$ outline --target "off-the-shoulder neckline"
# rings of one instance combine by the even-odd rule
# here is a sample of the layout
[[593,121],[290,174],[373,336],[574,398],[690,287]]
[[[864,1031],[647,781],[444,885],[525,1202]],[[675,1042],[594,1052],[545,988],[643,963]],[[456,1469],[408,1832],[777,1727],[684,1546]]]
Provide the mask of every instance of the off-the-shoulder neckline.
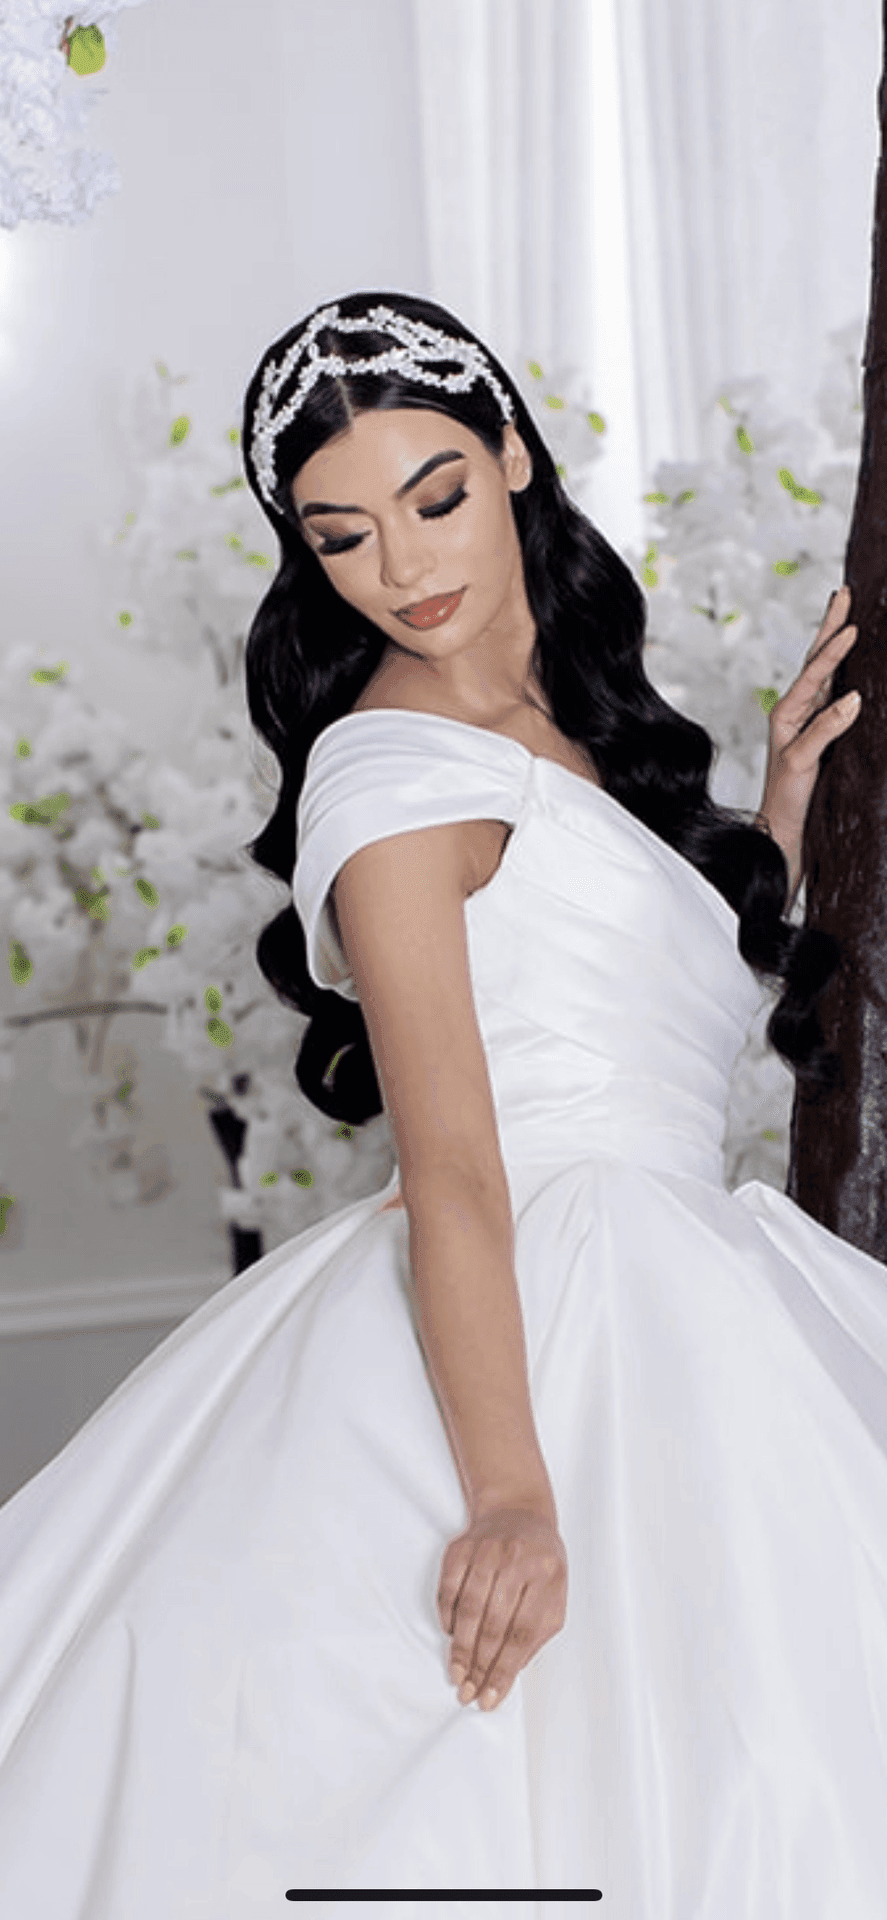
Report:
[[393,714],[427,719],[437,724],[455,726],[515,749],[527,760],[550,768],[582,787],[584,792],[598,795],[634,826],[679,863],[682,868],[727,917],[734,934],[739,922],[739,916],[718,888],[682,854],[636,816],[601,784],[565,766],[550,756],[537,754],[516,738],[470,722],[421,709],[394,707],[352,709],[332,722],[315,738],[314,747],[327,735],[347,722]]
[[607,793],[602,783],[579,773],[550,756],[537,754],[513,736],[499,732],[476,723],[471,723],[452,716],[439,714],[424,709],[388,706],[384,707],[351,710],[330,724],[323,732],[328,733],[345,721],[388,714],[408,715],[431,720],[439,724],[455,726],[516,748],[527,758],[556,768],[585,787],[599,792]]

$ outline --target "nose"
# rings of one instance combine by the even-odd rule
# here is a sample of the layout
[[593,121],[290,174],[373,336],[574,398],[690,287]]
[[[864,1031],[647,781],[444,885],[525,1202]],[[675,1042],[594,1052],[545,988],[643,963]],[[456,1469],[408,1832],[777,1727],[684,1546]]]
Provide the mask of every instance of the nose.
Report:
[[380,528],[379,539],[381,584],[386,589],[395,591],[412,590],[428,571],[429,556],[425,550],[422,535],[414,528],[404,528],[388,525]]

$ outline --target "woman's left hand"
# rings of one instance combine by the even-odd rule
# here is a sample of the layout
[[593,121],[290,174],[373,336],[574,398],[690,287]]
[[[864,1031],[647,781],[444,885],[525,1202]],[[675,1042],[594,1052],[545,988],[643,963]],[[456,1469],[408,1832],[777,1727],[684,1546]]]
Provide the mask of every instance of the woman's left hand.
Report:
[[767,826],[786,857],[790,876],[789,894],[792,898],[800,879],[803,833],[807,813],[818,775],[820,758],[827,744],[848,729],[857,716],[861,700],[853,694],[836,701],[829,701],[834,671],[856,641],[858,628],[845,625],[851,602],[850,588],[844,585],[834,594],[800,673],[771,711],[769,751],[764,793],[757,821]]

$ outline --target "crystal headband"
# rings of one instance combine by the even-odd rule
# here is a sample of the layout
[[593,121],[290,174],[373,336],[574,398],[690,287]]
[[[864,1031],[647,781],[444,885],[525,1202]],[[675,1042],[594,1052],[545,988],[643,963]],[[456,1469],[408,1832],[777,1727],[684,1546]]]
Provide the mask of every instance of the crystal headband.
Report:
[[[367,310],[366,314],[340,317],[338,303],[323,308],[312,317],[280,363],[268,362],[253,418],[251,456],[263,498],[271,506],[277,479],[274,457],[275,441],[295,417],[309,392],[323,375],[381,374],[392,369],[406,374],[416,382],[453,393],[467,391],[481,378],[493,391],[506,421],[515,420],[515,406],[476,342],[451,336],[423,321],[410,318],[382,305]],[[378,331],[392,335],[397,344],[368,358],[347,360],[337,353],[321,354],[315,336],[325,327],[334,327],[340,333]],[[274,402],[304,352],[307,360],[289,401],[274,414]],[[445,374],[435,371],[431,363],[443,360],[461,362],[461,371]]]

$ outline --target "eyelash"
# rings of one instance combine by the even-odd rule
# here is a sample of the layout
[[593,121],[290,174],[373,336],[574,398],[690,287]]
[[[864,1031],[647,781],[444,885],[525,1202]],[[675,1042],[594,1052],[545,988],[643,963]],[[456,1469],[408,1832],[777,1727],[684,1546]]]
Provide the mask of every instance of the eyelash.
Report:
[[[443,501],[425,509],[419,509],[420,516],[424,519],[434,519],[443,517],[455,509],[468,495],[464,485],[460,485],[454,493]],[[361,542],[364,536],[360,534],[344,537],[339,540],[327,540],[316,549],[319,554],[326,556],[340,554],[353,549]]]

